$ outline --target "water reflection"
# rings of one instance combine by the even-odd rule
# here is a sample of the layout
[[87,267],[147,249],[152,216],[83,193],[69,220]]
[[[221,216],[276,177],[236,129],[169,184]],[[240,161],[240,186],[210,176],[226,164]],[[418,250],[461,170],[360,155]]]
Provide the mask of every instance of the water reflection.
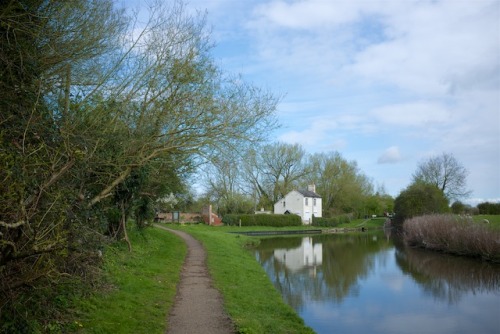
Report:
[[[395,245],[389,236],[381,232],[338,235],[319,235],[305,238],[287,237],[264,239],[256,252],[256,256],[287,303],[294,307],[309,325],[319,333],[354,333],[361,332],[382,333],[414,333],[418,332],[441,333],[465,333],[469,332],[500,333],[499,313],[500,305],[500,266],[474,260],[407,248],[400,244]],[[415,323],[416,327],[407,328],[409,323]]]
[[396,261],[402,272],[410,275],[422,288],[423,292],[437,299],[453,304],[459,303],[464,295],[471,293],[475,294],[479,293],[500,292],[500,274],[498,266],[491,263],[465,258],[417,249],[411,248],[400,248],[395,252]]
[[314,244],[311,237],[303,238],[300,246],[292,249],[274,249],[274,258],[285,266],[289,270],[293,272],[298,272],[304,269],[309,269],[310,275],[315,276],[317,266],[322,264],[322,244],[318,243]]

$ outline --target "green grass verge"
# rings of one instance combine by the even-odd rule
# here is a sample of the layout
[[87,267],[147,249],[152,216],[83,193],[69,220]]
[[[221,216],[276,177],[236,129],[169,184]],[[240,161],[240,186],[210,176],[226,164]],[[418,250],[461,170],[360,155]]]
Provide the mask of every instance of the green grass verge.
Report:
[[489,225],[491,228],[500,229],[500,215],[476,215],[472,217],[475,222],[482,223],[485,219],[489,221]]
[[257,243],[258,239],[241,235],[227,233],[231,231],[267,230],[276,230],[276,228],[253,227],[249,228],[227,227],[212,227],[204,225],[186,226],[173,225],[172,227],[189,233],[202,242],[208,253],[208,265],[215,284],[223,295],[225,308],[235,324],[240,333],[314,333],[309,327],[305,326],[303,321],[290,306],[285,303],[280,294],[274,287],[263,269],[248,249],[248,244]]
[[170,233],[166,233],[155,228],[148,228],[141,232],[132,227],[129,233],[133,248],[133,252],[129,253],[124,243],[118,243],[108,248],[105,252],[104,257],[106,277],[110,284],[108,291],[97,294],[90,298],[77,301],[76,305],[78,318],[75,322],[76,327],[80,327],[79,333],[164,333],[166,326],[167,314],[173,303],[182,265],[186,254],[186,245],[181,239]]

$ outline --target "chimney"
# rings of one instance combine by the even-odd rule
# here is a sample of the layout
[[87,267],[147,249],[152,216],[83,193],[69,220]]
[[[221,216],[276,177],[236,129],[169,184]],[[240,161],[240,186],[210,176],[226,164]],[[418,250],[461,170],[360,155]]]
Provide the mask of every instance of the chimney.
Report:
[[310,184],[312,185],[308,185],[308,191],[310,191],[315,193],[316,192],[315,189],[315,184]]

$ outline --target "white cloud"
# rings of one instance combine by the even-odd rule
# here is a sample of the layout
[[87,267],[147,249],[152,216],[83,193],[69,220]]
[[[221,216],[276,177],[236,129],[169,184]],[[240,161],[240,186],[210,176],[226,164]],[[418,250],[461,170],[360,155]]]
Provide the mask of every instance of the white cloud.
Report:
[[[329,1],[321,0],[266,0],[244,1],[221,0],[193,1],[209,8],[209,16],[224,51],[232,46],[228,64],[258,85],[287,94],[280,103],[278,115],[286,130],[279,133],[279,140],[301,143],[306,150],[337,149],[350,158],[361,162],[360,168],[374,171],[374,181],[383,183],[398,175],[395,189],[404,187],[404,174],[410,179],[418,161],[427,152],[451,152],[470,170],[469,183],[476,197],[495,198],[500,194],[500,156],[498,152],[500,145],[500,31],[499,26],[500,0],[412,0],[398,1],[376,0]],[[404,163],[374,166],[373,162],[386,163],[402,161],[400,152],[405,152]]]
[[413,103],[408,103],[393,105],[389,105],[377,108],[370,113],[383,125],[408,126],[416,127],[429,126],[447,122],[450,118],[450,112],[441,105],[437,103],[427,102],[411,102]]
[[401,159],[401,155],[399,149],[399,147],[395,146],[391,146],[384,151],[382,155],[378,158],[377,163],[380,164],[390,164],[399,162]]
[[360,13],[356,5],[352,6],[353,2],[346,1],[338,2],[332,2],[317,0],[310,0],[291,3],[284,1],[274,1],[258,6],[254,13],[270,24],[283,28],[302,29],[306,29],[321,28],[325,26],[336,25],[349,22],[357,18]]
[[329,147],[331,151],[333,149],[337,150],[342,148],[346,145],[345,141],[338,139],[331,140],[331,133],[338,127],[338,123],[333,119],[324,118],[324,119],[311,120],[311,119],[300,119],[302,126],[298,125],[295,130],[290,130],[280,135],[279,140],[289,143],[300,143],[306,150],[313,151],[320,147]]

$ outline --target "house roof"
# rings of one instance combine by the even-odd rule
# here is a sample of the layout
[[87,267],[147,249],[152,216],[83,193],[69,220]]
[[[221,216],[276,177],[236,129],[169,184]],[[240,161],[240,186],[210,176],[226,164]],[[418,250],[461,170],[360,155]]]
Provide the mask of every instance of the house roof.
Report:
[[296,190],[305,197],[314,198],[320,198],[322,197],[318,194],[312,191],[306,190]]

